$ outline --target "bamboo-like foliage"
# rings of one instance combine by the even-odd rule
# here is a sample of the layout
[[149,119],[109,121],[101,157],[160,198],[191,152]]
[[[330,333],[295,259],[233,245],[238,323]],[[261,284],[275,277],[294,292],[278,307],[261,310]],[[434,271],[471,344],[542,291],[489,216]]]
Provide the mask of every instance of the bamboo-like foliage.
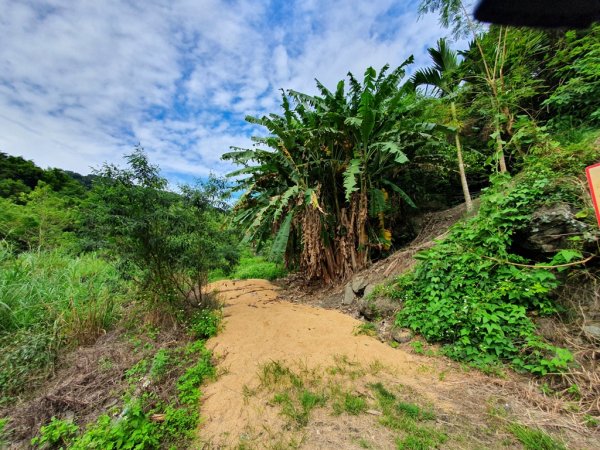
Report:
[[430,125],[420,122],[411,112],[415,104],[413,91],[401,84],[405,66],[413,61],[411,57],[391,73],[386,65],[378,74],[372,67],[366,70],[361,84],[350,72],[348,78],[349,90],[341,80],[333,93],[317,81],[319,95],[313,96],[290,90],[282,94],[282,115],[272,114],[260,118],[248,117],[249,122],[267,127],[268,137],[254,138],[255,146],[251,149],[236,148],[223,156],[243,167],[229,175],[237,178],[237,188],[245,190],[235,209],[234,221],[247,232],[246,239],[260,246],[272,241],[271,255],[274,259],[283,256],[288,265],[297,266],[307,279],[318,279],[328,282],[345,278],[369,264],[372,252],[388,249],[391,244],[391,230],[385,227],[392,200],[396,210],[401,202],[414,206],[413,202],[397,182],[399,173],[406,168],[411,150],[429,136]]
[[467,180],[463,158],[462,146],[460,136],[461,124],[459,123],[455,98],[462,80],[457,53],[451,50],[448,46],[445,39],[439,39],[435,48],[429,48],[428,51],[434,65],[428,68],[419,70],[415,73],[411,79],[415,86],[426,86],[432,88],[433,91],[441,97],[449,101],[452,121],[448,129],[454,135],[460,179],[467,212],[472,210],[472,201]]

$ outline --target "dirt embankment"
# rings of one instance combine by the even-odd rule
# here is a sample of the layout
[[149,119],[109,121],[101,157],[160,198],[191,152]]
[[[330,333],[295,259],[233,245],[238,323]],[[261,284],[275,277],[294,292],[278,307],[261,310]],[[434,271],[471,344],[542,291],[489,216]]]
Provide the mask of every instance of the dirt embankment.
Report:
[[[212,289],[218,290],[224,305],[224,329],[207,343],[218,359],[219,378],[203,388],[201,411],[203,421],[198,434],[198,448],[287,448],[292,447],[333,449],[356,448],[396,448],[397,433],[381,425],[380,411],[372,410],[362,415],[334,414],[323,404],[311,412],[310,419],[300,427],[292,427],[272,391],[265,388],[265,367],[274,363],[279,367],[296,367],[300,372],[313,374],[312,386],[316,389],[327,381],[342,384],[369,402],[372,397],[367,388],[377,382],[409,390],[415,399],[432,407],[437,411],[435,426],[441,429],[449,438],[442,448],[522,448],[516,439],[506,431],[505,422],[516,422],[544,427],[570,443],[569,448],[600,448],[600,441],[568,418],[540,407],[541,397],[522,380],[504,380],[465,369],[443,358],[418,355],[409,351],[409,347],[395,348],[372,337],[355,333],[362,322],[340,312],[280,300],[275,286],[264,280],[224,281],[213,284]],[[340,373],[348,375],[342,381]]]

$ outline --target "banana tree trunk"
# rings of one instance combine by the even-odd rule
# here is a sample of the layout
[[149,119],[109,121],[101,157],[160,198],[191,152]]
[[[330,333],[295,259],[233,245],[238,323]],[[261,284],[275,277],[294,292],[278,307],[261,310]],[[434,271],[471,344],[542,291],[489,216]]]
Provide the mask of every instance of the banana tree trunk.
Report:
[[460,135],[458,129],[458,120],[456,110],[456,106],[454,102],[451,102],[451,108],[452,112],[453,120],[457,127],[457,129],[454,134],[455,136],[455,142],[457,153],[459,172],[461,183],[462,188],[465,201],[466,211],[469,212],[473,209],[472,201],[467,180],[466,175],[462,153],[462,147],[460,139]]

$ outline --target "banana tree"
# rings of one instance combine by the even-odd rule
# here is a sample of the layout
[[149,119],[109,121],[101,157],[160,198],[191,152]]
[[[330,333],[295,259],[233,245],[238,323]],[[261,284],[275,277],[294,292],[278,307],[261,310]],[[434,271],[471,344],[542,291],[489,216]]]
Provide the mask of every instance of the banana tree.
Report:
[[449,129],[454,136],[460,179],[466,207],[466,211],[471,211],[473,207],[464,164],[460,132],[461,126],[458,118],[455,97],[461,84],[460,64],[456,53],[449,48],[445,39],[439,39],[436,48],[429,48],[428,52],[434,64],[433,67],[419,70],[411,77],[411,82],[416,86],[427,86],[432,88],[434,92],[442,98],[448,100],[450,107],[452,123]]
[[367,69],[362,84],[350,73],[347,93],[344,81],[340,81],[333,93],[317,81],[319,95],[310,96],[296,91],[289,91],[283,95],[283,115],[272,114],[260,118],[248,117],[250,122],[264,126],[270,132],[267,137],[255,138],[256,147],[252,149],[236,149],[223,157],[244,166],[230,175],[238,177],[238,187],[246,191],[235,208],[235,220],[247,230],[248,239],[264,244],[274,234],[271,253],[274,258],[284,255],[286,262],[296,263],[307,278],[329,281],[343,279],[368,264],[372,250],[389,248],[392,232],[386,228],[386,211],[390,210],[390,192],[394,198],[413,206],[412,201],[395,181],[395,176],[409,160],[403,149],[414,144],[415,139],[423,140],[423,131],[406,119],[405,97],[411,92],[400,85],[405,66],[410,60],[389,74],[386,66],[378,73],[372,68]]

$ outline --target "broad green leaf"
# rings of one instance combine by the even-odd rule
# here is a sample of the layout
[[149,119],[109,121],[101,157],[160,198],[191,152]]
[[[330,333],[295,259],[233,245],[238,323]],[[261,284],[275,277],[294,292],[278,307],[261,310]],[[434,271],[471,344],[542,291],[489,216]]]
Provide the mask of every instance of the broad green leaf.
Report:
[[345,197],[346,201],[349,201],[352,193],[358,191],[356,176],[360,174],[361,170],[360,163],[362,162],[358,159],[354,159],[350,161],[343,175],[344,179],[344,183]]
[[399,194],[408,205],[414,208],[416,208],[417,207],[413,200],[406,194],[407,193],[395,184],[388,180],[383,179],[382,183],[388,186],[393,190]]
[[286,250],[289,237],[291,229],[291,225],[293,217],[293,212],[289,212],[286,216],[273,242],[273,245],[270,252],[269,259],[278,262],[282,260]]
[[395,142],[391,142],[380,142],[376,143],[371,146],[377,148],[381,151],[392,154],[394,157],[394,159],[397,163],[402,164],[406,163],[409,161],[407,156],[405,154]]

